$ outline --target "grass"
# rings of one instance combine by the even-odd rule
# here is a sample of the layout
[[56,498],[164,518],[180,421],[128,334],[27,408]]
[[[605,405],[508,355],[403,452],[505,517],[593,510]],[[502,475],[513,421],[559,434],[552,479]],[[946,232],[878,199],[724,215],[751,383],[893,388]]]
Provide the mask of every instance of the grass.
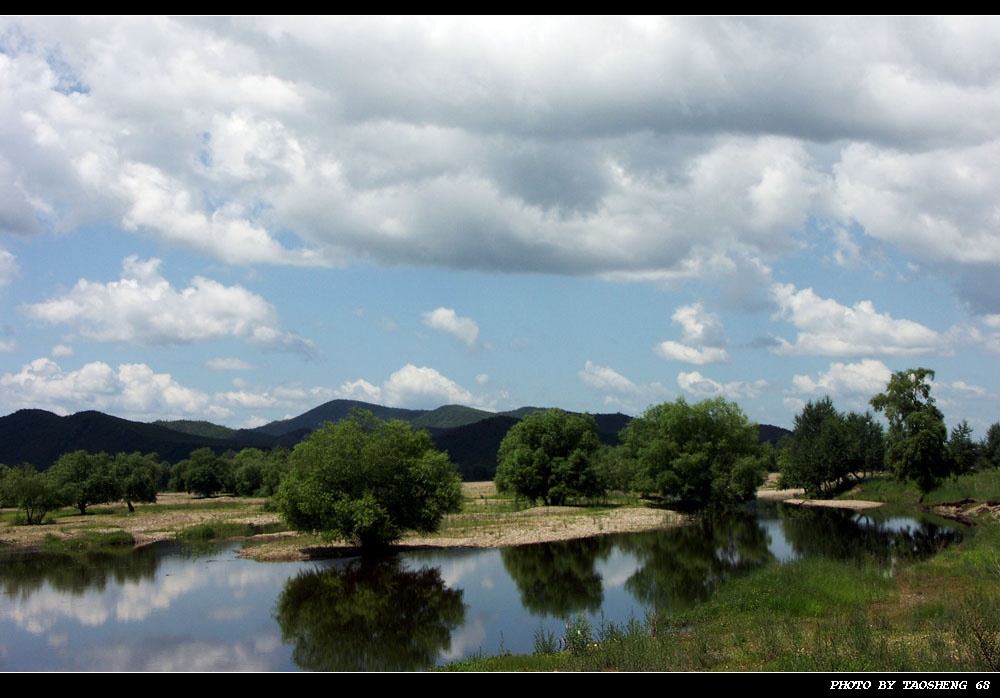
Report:
[[43,548],[47,552],[76,552],[115,549],[126,549],[131,550],[135,543],[133,536],[124,531],[106,531],[96,530],[68,539],[63,539],[51,534],[46,535]]

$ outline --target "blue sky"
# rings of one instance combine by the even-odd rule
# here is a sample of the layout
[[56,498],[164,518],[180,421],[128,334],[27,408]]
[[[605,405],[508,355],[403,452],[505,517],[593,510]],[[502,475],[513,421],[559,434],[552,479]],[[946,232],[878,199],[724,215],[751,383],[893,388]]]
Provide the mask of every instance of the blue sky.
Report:
[[658,402],[721,396],[738,403],[752,420],[790,428],[805,403],[829,395],[840,409],[863,411],[895,371],[922,366],[936,371],[932,392],[951,427],[964,418],[979,439],[1000,417],[1000,167],[1000,19],[993,17],[141,17],[7,16],[0,23],[0,415],[31,407],[67,414],[91,408],[135,420],[202,419],[240,428],[294,416],[336,397],[425,410],[456,403],[498,412],[527,405],[636,415]]

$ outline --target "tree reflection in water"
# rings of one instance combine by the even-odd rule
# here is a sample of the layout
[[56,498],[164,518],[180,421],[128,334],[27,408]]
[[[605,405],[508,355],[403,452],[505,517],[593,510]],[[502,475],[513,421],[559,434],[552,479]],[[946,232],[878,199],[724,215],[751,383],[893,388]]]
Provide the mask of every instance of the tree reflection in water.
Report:
[[276,603],[275,615],[284,640],[293,645],[293,660],[300,668],[312,671],[410,671],[430,668],[449,645],[452,631],[464,623],[463,591],[447,588],[437,568],[405,570],[398,558],[362,559],[349,561],[345,567],[301,572],[287,581]]

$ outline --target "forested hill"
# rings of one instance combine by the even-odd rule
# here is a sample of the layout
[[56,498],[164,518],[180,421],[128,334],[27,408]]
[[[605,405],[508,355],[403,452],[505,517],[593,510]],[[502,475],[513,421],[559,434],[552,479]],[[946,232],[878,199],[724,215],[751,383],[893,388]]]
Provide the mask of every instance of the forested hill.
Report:
[[[274,422],[255,429],[232,429],[202,421],[182,420],[147,423],[131,421],[94,411],[61,416],[39,409],[24,409],[0,418],[0,463],[10,466],[28,463],[45,470],[65,453],[80,450],[113,454],[123,452],[155,453],[162,459],[172,464],[188,457],[193,450],[207,447],[219,454],[251,447],[265,449],[281,446],[292,446],[325,422],[342,420],[355,408],[366,409],[382,419],[402,419],[430,433],[438,449],[446,451],[466,480],[489,480],[494,476],[499,445],[509,429],[526,415],[541,408],[527,407],[503,413],[494,413],[458,405],[447,405],[431,410],[409,410],[347,400],[334,400],[293,418]],[[594,414],[601,442],[611,445],[618,444],[618,435],[631,418],[627,414]],[[760,425],[760,441],[777,442],[789,430],[769,425]]]
[[161,458],[172,463],[187,458],[193,449],[208,447],[219,453],[229,449],[239,450],[248,447],[271,448],[276,441],[249,431],[234,431],[232,438],[216,438],[188,433],[157,424],[130,421],[95,411],[80,412],[69,416],[60,416],[43,410],[25,409],[0,418],[0,463],[11,466],[28,463],[44,471],[65,453],[80,450],[96,453],[102,451],[110,453],[127,452],[155,453]]

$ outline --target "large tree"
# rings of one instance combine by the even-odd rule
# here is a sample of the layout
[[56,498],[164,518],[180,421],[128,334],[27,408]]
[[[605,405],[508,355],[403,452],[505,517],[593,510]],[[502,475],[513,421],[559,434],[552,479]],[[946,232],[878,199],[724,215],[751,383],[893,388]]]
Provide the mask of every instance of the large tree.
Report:
[[341,538],[366,548],[377,548],[397,541],[407,529],[426,534],[437,530],[445,514],[457,512],[461,505],[461,480],[447,454],[436,450],[429,434],[402,420],[380,420],[368,411],[354,410],[348,418],[322,426],[296,445],[289,457],[288,469],[281,481],[276,498],[280,512],[287,523],[298,531],[318,532],[330,539]]
[[500,443],[495,480],[498,492],[511,492],[532,502],[540,500],[546,505],[562,505],[571,499],[601,496],[605,491],[595,459],[600,443],[595,419],[591,415],[570,413],[559,409],[550,409],[529,414],[511,428]]
[[751,422],[737,405],[720,398],[707,399],[692,405],[679,397],[675,402],[651,406],[644,414],[630,421],[622,432],[622,447],[629,456],[637,460],[639,471],[638,488],[648,494],[658,494],[686,511],[711,513],[728,510],[754,498],[757,488],[765,482],[768,459],[767,448],[759,443],[758,425]]
[[40,472],[31,464],[23,464],[15,468],[0,467],[0,505],[13,506],[24,512],[26,523],[30,525],[41,524],[49,512],[61,508],[66,502],[62,488],[50,471]]
[[83,449],[63,454],[48,471],[62,490],[64,499],[78,509],[81,515],[85,515],[88,506],[113,502],[121,498],[121,488],[112,471],[111,460],[107,453],[102,452],[91,454]]
[[884,391],[870,399],[874,410],[884,413],[888,423],[886,438],[886,466],[898,480],[915,482],[922,496],[936,487],[939,481],[951,472],[951,461],[947,452],[947,430],[943,416],[931,394],[931,385],[936,372],[925,368],[914,368],[896,372],[891,377]]
[[168,466],[160,461],[156,453],[144,454],[137,452],[130,453],[120,452],[115,455],[111,463],[112,474],[116,481],[120,490],[121,499],[125,502],[130,512],[135,512],[134,503],[153,503],[157,501],[158,487],[163,471]]

